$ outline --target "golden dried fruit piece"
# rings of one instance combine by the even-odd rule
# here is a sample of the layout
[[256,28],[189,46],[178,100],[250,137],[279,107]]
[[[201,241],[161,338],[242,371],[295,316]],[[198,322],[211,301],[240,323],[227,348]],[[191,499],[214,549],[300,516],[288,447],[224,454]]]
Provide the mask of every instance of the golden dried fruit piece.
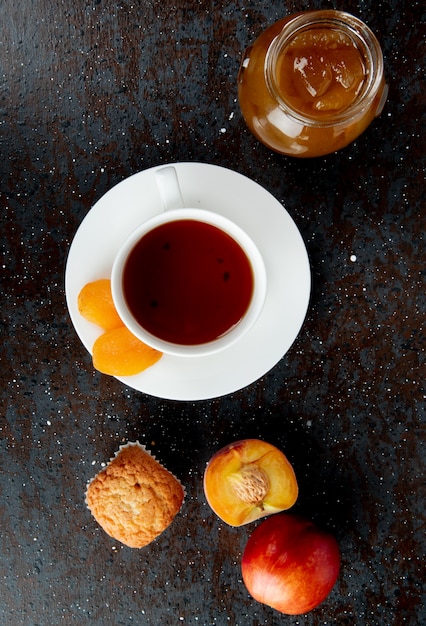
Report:
[[95,281],[88,283],[82,288],[78,296],[78,309],[81,315],[87,320],[98,325],[105,330],[111,330],[124,325],[116,310],[113,300],[111,290],[111,281],[108,279],[100,279]]
[[290,508],[296,502],[298,494],[298,486],[294,471],[286,456],[272,444],[256,439],[246,439],[229,444],[217,452],[208,463],[204,476],[204,489],[207,500],[212,509],[223,521],[232,526],[240,526],[258,519]]
[[123,376],[131,376],[140,373],[157,362],[161,358],[162,353],[148,346],[135,337],[124,325],[120,327],[107,331],[97,338],[93,346],[92,357],[94,367],[102,373],[120,377]]

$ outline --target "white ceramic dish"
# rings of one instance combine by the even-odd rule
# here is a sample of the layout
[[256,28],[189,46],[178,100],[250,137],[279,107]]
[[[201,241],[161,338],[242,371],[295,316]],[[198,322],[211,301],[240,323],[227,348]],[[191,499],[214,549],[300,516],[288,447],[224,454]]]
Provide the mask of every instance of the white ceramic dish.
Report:
[[[155,365],[138,375],[119,379],[129,387],[159,398],[190,401],[210,399],[234,392],[252,383],[273,368],[289,349],[298,335],[306,314],[310,298],[311,278],[308,256],[303,240],[293,220],[281,204],[264,188],[241,174],[215,165],[199,163],[175,163],[183,196],[187,205],[221,213],[242,227],[255,242],[265,262],[268,287],[264,307],[256,323],[240,341],[223,351],[208,356],[191,358],[165,355]],[[95,340],[102,330],[84,319],[78,312],[77,303],[78,294],[85,283],[110,276],[114,259],[122,243],[139,224],[160,211],[161,203],[154,172],[159,167],[154,167],[131,176],[115,186],[99,199],[83,220],[70,247],[65,274],[66,299],[72,323],[83,344],[90,353]]]

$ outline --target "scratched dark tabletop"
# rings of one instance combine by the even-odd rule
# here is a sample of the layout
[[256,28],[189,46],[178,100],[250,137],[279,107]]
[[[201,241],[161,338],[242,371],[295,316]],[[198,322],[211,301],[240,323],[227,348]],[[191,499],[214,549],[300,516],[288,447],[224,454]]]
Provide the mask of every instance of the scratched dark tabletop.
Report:
[[[341,7],[366,21],[382,44],[390,93],[383,113],[355,143],[336,154],[312,160],[297,160],[272,153],[249,133],[238,110],[236,77],[242,52],[263,29],[285,15],[301,9],[336,7],[330,2],[134,0],[0,0],[0,79],[1,301],[0,622],[3,626],[93,625],[162,626],[184,624],[201,626],[322,625],[420,626],[426,623],[423,584],[425,577],[425,256],[424,151],[424,34],[421,1],[348,0]],[[299,335],[287,353],[264,377],[235,393],[206,401],[170,401],[144,394],[96,371],[70,320],[65,299],[65,266],[71,242],[85,215],[106,191],[132,174],[157,165],[183,161],[209,163],[233,169],[259,183],[284,205],[300,230],[309,254],[313,284],[308,313]],[[333,531],[341,547],[342,567],[337,584],[323,605],[306,615],[290,618],[252,600],[241,581],[241,554],[255,524],[237,529],[222,523],[206,504],[201,481],[208,458],[224,444],[247,437],[262,438],[282,448],[295,468],[301,493],[294,509]],[[143,442],[185,484],[187,495],[183,508],[167,531],[145,549],[131,550],[106,535],[92,518],[84,503],[85,486],[125,441]]]

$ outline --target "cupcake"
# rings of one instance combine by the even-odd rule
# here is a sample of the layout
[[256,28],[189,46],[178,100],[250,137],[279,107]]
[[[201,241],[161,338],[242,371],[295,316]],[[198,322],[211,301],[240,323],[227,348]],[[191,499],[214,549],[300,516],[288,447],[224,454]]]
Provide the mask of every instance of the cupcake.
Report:
[[93,516],[106,533],[115,539],[132,548],[141,548],[150,543],[169,526],[181,508],[184,498],[184,490],[179,480],[157,461],[143,445],[137,442],[122,446],[104,469],[89,482],[86,493],[86,503]]

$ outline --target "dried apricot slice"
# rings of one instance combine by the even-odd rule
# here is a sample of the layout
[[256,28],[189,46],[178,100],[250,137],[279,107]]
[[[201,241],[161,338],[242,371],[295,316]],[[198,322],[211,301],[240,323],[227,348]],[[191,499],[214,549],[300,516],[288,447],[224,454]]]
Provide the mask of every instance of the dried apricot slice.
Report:
[[112,298],[111,287],[111,281],[108,279],[100,279],[95,281],[88,283],[82,288],[78,296],[78,309],[80,313],[85,319],[98,325],[105,330],[110,330],[124,325],[117,312]]
[[93,346],[92,355],[94,367],[102,373],[114,376],[131,376],[140,373],[157,362],[161,358],[162,353],[148,346],[135,337],[124,325],[120,327],[107,331],[97,338]]

